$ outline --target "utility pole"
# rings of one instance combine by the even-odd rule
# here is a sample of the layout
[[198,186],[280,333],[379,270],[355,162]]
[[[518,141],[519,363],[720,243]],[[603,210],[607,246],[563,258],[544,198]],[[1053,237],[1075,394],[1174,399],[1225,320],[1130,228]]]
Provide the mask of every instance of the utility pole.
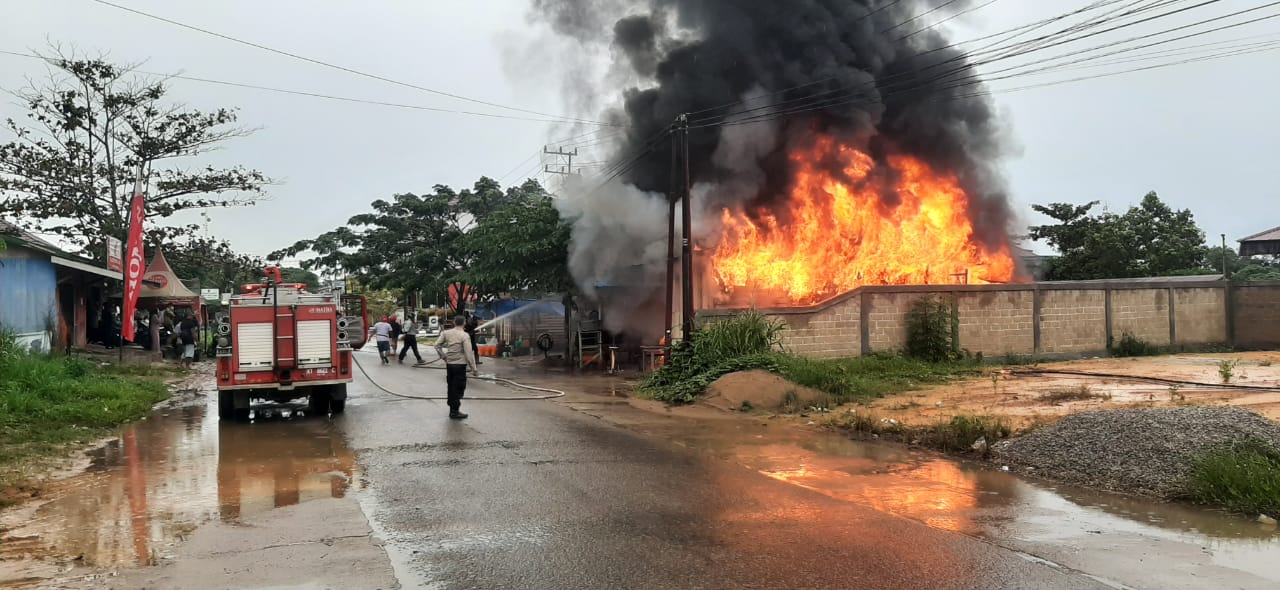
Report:
[[684,174],[682,210],[682,293],[683,304],[682,309],[682,338],[688,341],[694,330],[693,278],[691,204],[689,149],[689,137],[688,118],[687,114],[681,114],[678,119],[681,130],[681,154]]
[[567,151],[562,147],[557,148],[554,152],[544,145],[544,154],[553,155],[567,158],[567,166],[562,166],[560,170],[553,170],[550,165],[544,165],[544,172],[556,174],[565,174],[563,175],[573,174],[572,159],[579,154],[576,147],[571,151]]
[[1230,281],[1230,276],[1228,266],[1228,258],[1225,239],[1225,233],[1220,234],[1222,242],[1222,253],[1223,257],[1222,266],[1224,280]]
[[668,203],[669,207],[668,220],[668,237],[666,267],[666,304],[664,314],[664,344],[670,345],[673,328],[674,286],[674,275],[676,259],[675,246],[675,222],[676,202],[679,197],[679,193],[676,187],[678,164],[678,145],[676,136],[673,131],[670,135],[671,161],[671,170],[668,191]]

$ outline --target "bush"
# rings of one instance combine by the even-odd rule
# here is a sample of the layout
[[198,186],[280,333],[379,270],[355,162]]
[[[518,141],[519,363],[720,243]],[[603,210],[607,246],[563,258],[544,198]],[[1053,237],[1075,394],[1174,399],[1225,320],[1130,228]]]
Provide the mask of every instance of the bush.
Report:
[[1280,451],[1259,441],[1250,441],[1230,448],[1211,451],[1197,458],[1193,465],[1193,473],[1188,492],[1190,499],[1203,504],[1218,505],[1234,511],[1250,514],[1267,514],[1273,517],[1280,516]]
[[973,373],[977,368],[972,364],[949,360],[945,362],[929,362],[892,353],[881,353],[860,357],[833,359],[814,359],[781,353],[782,324],[754,312],[748,312],[708,324],[687,341],[673,346],[667,364],[649,375],[641,385],[641,391],[660,401],[671,403],[692,403],[715,380],[728,373],[753,369],[762,369],[778,374],[794,383],[830,394],[833,402],[863,401],[919,387],[923,384],[942,382],[958,374]]
[[1163,351],[1159,347],[1135,336],[1133,332],[1129,330],[1124,330],[1118,345],[1112,347],[1112,353],[1116,356],[1126,357],[1145,356],[1150,356],[1159,354]]
[[703,393],[710,383],[728,373],[752,369],[762,369],[780,372],[775,353],[781,350],[782,323],[751,311],[704,324],[700,330],[673,346],[666,364],[648,376],[641,386],[641,390],[658,400],[670,403],[690,403]]
[[80,359],[28,354],[17,347],[13,338],[0,333],[0,469],[31,457],[55,451],[63,444],[93,440],[105,434],[110,428],[145,415],[154,404],[167,396],[167,389],[159,381],[106,375],[91,363]]
[[907,356],[931,362],[942,362],[956,360],[961,357],[956,336],[957,318],[953,317],[951,302],[935,297],[923,297],[913,302],[906,316],[907,330],[905,351]]

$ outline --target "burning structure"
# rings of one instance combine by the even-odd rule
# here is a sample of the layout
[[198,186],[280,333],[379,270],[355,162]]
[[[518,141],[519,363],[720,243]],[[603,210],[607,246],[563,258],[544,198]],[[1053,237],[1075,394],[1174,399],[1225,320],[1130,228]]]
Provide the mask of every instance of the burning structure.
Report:
[[1007,282],[1018,276],[1007,233],[1011,217],[995,162],[1002,156],[1001,126],[964,53],[917,16],[942,5],[944,0],[533,0],[536,15],[584,46],[610,49],[613,64],[599,85],[574,85],[590,98],[622,86],[620,103],[605,109],[605,116],[624,127],[603,177],[581,179],[560,206],[574,226],[569,266],[587,294],[597,282],[626,283],[626,297],[613,296],[604,316],[610,330],[662,325],[669,261],[668,225],[672,199],[689,194],[693,259],[692,279],[699,308],[812,304],[863,285]]

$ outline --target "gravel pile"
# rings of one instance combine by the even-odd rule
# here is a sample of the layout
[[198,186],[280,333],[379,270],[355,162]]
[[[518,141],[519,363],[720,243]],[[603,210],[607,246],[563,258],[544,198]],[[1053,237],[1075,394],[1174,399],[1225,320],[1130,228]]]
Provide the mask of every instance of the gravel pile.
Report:
[[1194,458],[1205,451],[1255,438],[1280,450],[1280,425],[1241,407],[1200,407],[1103,410],[1084,412],[1069,416],[1052,426],[1037,429],[1023,436],[1000,442],[993,446],[995,460],[1011,465],[1034,468],[1037,475],[1069,483],[1168,498],[1180,495],[1190,477]]

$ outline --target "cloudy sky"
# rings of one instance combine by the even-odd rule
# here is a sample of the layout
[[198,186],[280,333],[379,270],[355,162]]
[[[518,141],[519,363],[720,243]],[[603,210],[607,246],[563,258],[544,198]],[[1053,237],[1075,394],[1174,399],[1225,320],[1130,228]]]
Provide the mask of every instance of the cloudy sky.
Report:
[[[1280,153],[1280,84],[1273,77],[1280,55],[1274,51],[995,95],[1017,153],[1004,162],[1016,211],[1032,222],[1030,203],[1099,201],[1121,211],[1153,189],[1175,207],[1192,209],[1200,225],[1215,242],[1221,232],[1233,240],[1280,224],[1274,157]],[[210,233],[231,240],[236,248],[260,255],[337,226],[375,200],[397,192],[425,192],[434,184],[468,186],[483,174],[513,183],[542,169],[535,154],[550,139],[580,132],[553,124],[341,102],[174,79],[171,96],[196,108],[237,107],[243,124],[261,129],[249,138],[236,140],[209,158],[214,165],[244,164],[278,179],[268,201],[250,209],[213,211]],[[323,61],[454,94],[544,113],[568,113],[562,84],[565,50],[527,18],[528,0],[218,1],[112,0],[119,4]],[[171,25],[87,0],[13,1],[0,25],[0,50],[25,52],[60,43],[125,62],[145,62],[141,69],[286,89],[421,106],[527,116],[336,71]],[[1001,31],[1088,4],[1085,0],[999,0],[945,24],[958,40]],[[1224,0],[1199,11],[1126,30],[1106,39],[1118,39],[1262,5],[1264,1]],[[14,91],[45,72],[40,61],[0,55],[0,88]],[[1184,42],[1190,44],[1280,34],[1279,18]],[[1106,71],[1082,70],[992,83],[997,90]],[[0,103],[0,117],[19,117],[22,111],[9,100]],[[583,149],[587,161],[604,159],[597,145]],[[1280,13],[1268,8],[1253,16]]]

